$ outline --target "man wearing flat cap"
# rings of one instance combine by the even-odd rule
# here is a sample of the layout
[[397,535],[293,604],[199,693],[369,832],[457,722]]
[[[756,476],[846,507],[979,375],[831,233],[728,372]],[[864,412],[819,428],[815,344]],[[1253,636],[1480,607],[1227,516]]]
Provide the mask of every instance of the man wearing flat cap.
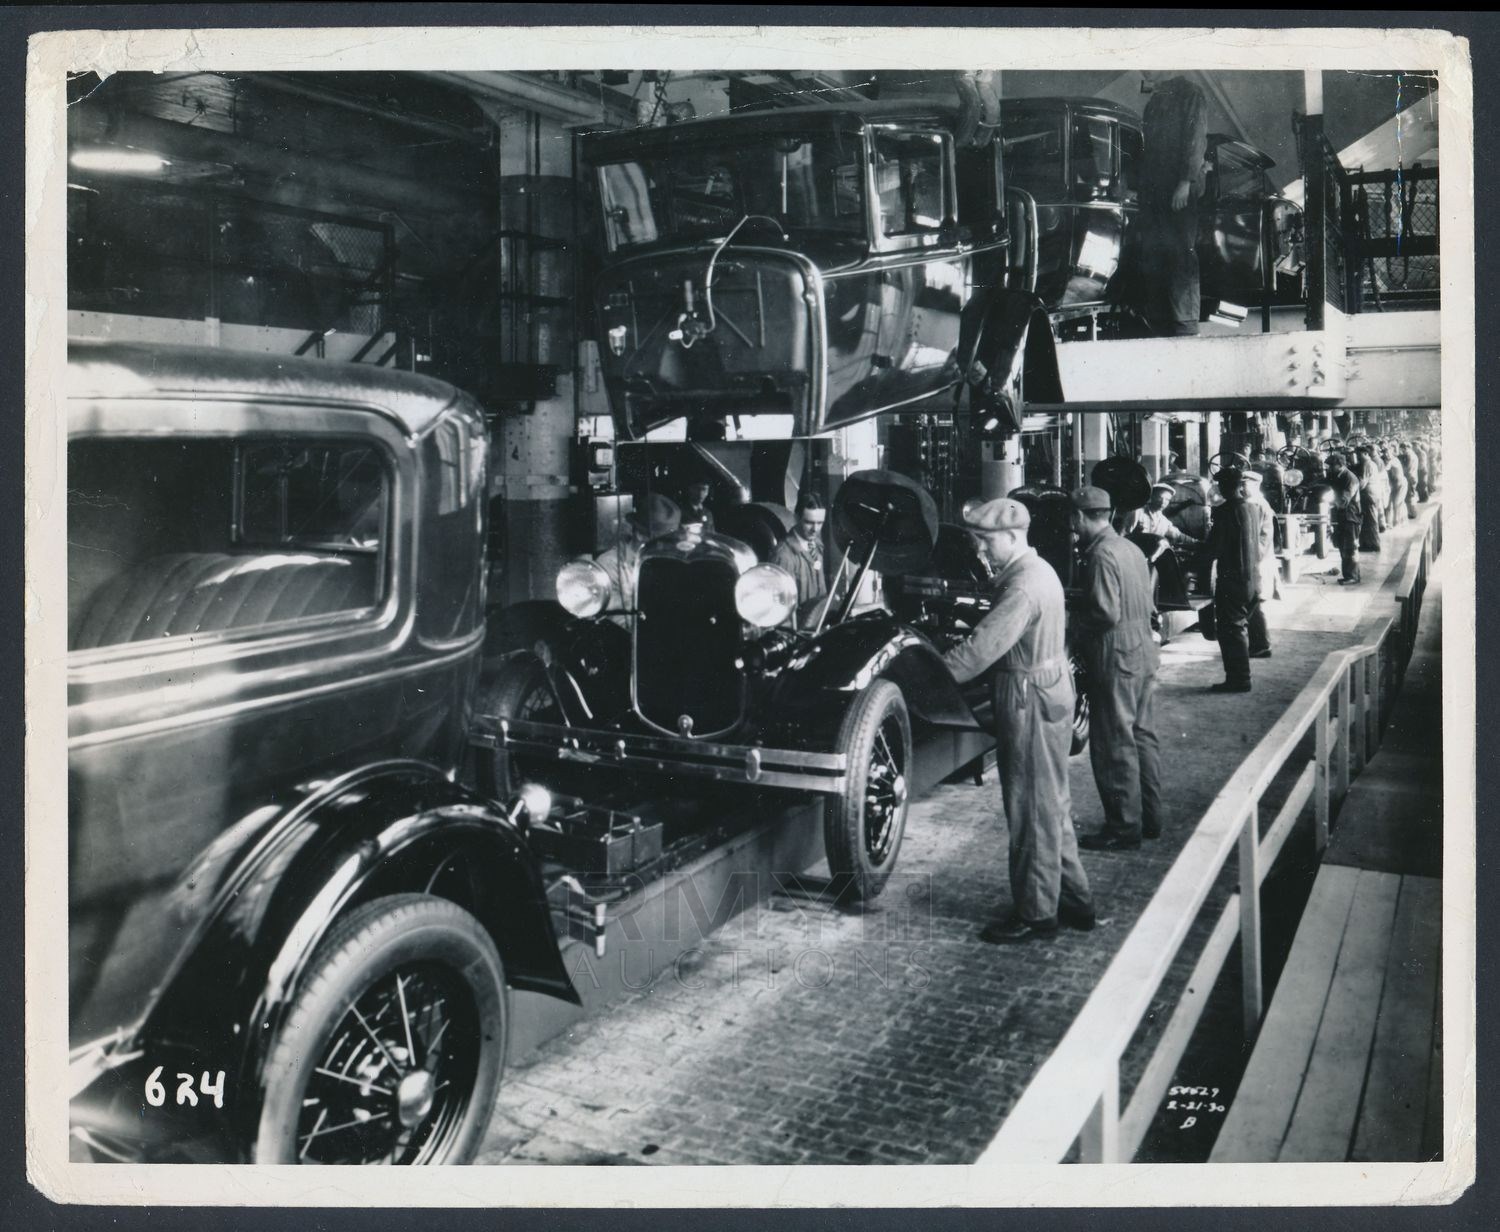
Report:
[[1218,472],[1217,482],[1224,499],[1215,511],[1209,541],[1216,567],[1214,603],[1218,639],[1226,678],[1209,689],[1220,694],[1251,691],[1250,661],[1253,636],[1258,646],[1265,642],[1266,632],[1261,605],[1260,562],[1263,548],[1271,537],[1263,522],[1261,508],[1245,500],[1243,474],[1237,468],[1227,467]]
[[1341,559],[1340,585],[1357,585],[1362,581],[1358,553],[1362,518],[1360,477],[1347,465],[1345,455],[1340,451],[1334,451],[1328,458],[1328,481],[1333,491],[1332,528]]
[[[634,509],[626,518],[619,541],[597,557],[596,561],[610,578],[611,592],[606,609],[613,612],[629,612],[635,609],[637,573],[641,548],[648,540],[678,531],[681,518],[679,507],[674,501],[658,493],[650,493],[642,505]],[[614,614],[611,618],[620,624],[629,626],[628,617]]]
[[1146,559],[1138,548],[1115,532],[1110,521],[1111,497],[1101,489],[1086,485],[1073,494],[1073,528],[1083,555],[1080,604],[1075,611],[1076,646],[1083,661],[1090,706],[1090,760],[1106,817],[1103,829],[1080,839],[1081,847],[1094,850],[1131,850],[1139,847],[1143,837],[1159,837],[1162,818],[1158,740],[1154,728],[1154,693],[1159,657],[1151,632],[1152,590]]
[[1171,484],[1160,482],[1152,485],[1147,505],[1134,513],[1133,519],[1128,520],[1124,530],[1125,534],[1144,532],[1158,536],[1164,545],[1176,547],[1188,547],[1201,546],[1201,542],[1175,525],[1167,515],[1166,510],[1176,495],[1176,490]]
[[1028,545],[1029,512],[1020,502],[1002,497],[965,512],[965,526],[996,567],[993,607],[965,641],[945,656],[945,663],[960,684],[993,668],[994,717],[1001,790],[1009,837],[1009,877],[1013,907],[1010,917],[988,924],[980,938],[993,943],[1016,943],[1054,934],[1060,922],[1084,930],[1094,927],[1093,902],[1072,826],[1068,767],[1075,697],[1065,642],[1064,594],[1056,572]]
[[[1245,500],[1260,509],[1261,521],[1257,543],[1259,568],[1261,603],[1280,598],[1278,565],[1275,550],[1275,513],[1264,493],[1264,476],[1254,469],[1243,472],[1242,485]],[[1263,606],[1257,608],[1248,627],[1251,658],[1270,657],[1270,646]]]

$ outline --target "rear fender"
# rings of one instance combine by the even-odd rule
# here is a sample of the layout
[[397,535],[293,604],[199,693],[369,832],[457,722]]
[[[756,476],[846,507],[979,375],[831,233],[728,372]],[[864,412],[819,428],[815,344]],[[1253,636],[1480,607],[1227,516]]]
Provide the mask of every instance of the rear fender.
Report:
[[483,801],[423,762],[385,763],[338,781],[336,791],[294,804],[248,851],[220,885],[199,939],[165,982],[137,1037],[200,1056],[203,1068],[229,1070],[237,1087],[233,1104],[239,1141],[252,1141],[261,1103],[260,1079],[270,1046],[320,942],[348,910],[379,896],[408,891],[451,897],[478,917],[494,939],[513,987],[579,1001],[561,959],[539,870],[522,833],[494,803]]

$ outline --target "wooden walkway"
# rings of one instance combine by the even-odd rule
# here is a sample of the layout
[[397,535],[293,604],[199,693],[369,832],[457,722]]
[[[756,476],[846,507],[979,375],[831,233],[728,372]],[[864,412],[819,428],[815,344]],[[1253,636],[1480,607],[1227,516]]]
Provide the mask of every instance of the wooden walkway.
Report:
[[1321,1161],[1416,1161],[1440,1157],[1442,1146],[1441,953],[1442,710],[1441,705],[1441,604],[1438,584],[1430,586],[1416,646],[1393,718],[1379,752],[1351,786],[1253,1053],[1212,1153],[1212,1162]]

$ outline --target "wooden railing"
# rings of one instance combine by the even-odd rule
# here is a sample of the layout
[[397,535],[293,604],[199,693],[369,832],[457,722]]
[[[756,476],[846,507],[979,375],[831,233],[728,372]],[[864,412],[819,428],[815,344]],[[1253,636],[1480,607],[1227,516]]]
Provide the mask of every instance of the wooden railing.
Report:
[[[1353,778],[1375,753],[1414,645],[1430,564],[1441,549],[1440,510],[1434,507],[1422,534],[1413,539],[1399,568],[1382,587],[1398,604],[1364,644],[1329,654],[1290,706],[1217,795],[1067,1034],[1038,1072],[977,1162],[981,1165],[1061,1162],[1077,1140],[1080,1162],[1126,1163],[1134,1157],[1152,1122],[1237,936],[1241,942],[1244,1029],[1253,1040],[1264,1011],[1259,887],[1289,834],[1311,801],[1318,851],[1327,844],[1332,816]],[[1223,909],[1126,1107],[1121,1108],[1120,1063],[1231,853],[1238,855],[1239,888]],[[1312,729],[1315,749],[1263,837],[1259,826],[1262,797]]]

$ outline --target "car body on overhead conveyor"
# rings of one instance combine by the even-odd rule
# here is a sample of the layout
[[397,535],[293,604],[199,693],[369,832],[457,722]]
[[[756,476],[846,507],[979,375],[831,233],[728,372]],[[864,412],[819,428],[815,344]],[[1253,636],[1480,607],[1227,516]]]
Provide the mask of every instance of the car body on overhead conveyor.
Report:
[[[971,419],[991,434],[1018,430],[1024,401],[1062,401],[1048,315],[1031,291],[1034,223],[1029,197],[1007,191],[994,130],[966,124],[956,107],[916,100],[777,109],[585,136],[580,149],[595,178],[604,257],[592,293],[603,375],[620,440],[638,439],[671,420],[687,419],[691,435],[731,415],[786,416],[790,435],[804,436],[969,391]],[[962,130],[974,130],[981,139],[959,144]]]
[[[1139,208],[1138,178],[1145,150],[1139,114],[1107,100],[1083,97],[1006,98],[1000,118],[1007,184],[1034,198],[1038,236],[1036,288],[1064,339],[1138,333],[1131,311],[1132,222]],[[1291,304],[1303,299],[1301,268],[1302,210],[1273,188],[1269,175],[1273,160],[1242,140],[1210,133],[1205,153],[1206,172],[1197,245],[1204,320],[1223,302]]]

